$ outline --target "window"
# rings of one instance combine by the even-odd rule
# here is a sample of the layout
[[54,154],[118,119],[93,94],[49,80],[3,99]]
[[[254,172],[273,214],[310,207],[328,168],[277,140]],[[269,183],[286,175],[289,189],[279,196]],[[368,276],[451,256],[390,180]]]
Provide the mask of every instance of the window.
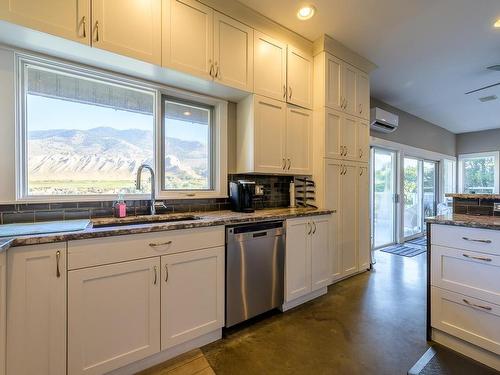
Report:
[[490,152],[486,153],[468,154],[459,155],[459,188],[462,193],[470,193],[485,194],[498,193],[499,179],[498,171],[499,165],[499,152]]
[[443,187],[442,192],[442,202],[451,205],[452,198],[447,198],[445,195],[449,193],[456,193],[456,161],[448,159],[443,159],[442,162]]
[[142,196],[151,191],[151,184],[145,183],[140,191],[136,189],[136,174],[140,164],[149,164],[155,170],[157,199],[225,197],[227,192],[227,102],[221,100],[89,69],[18,54],[19,87],[18,162],[17,197],[21,200],[70,199],[86,200],[113,199],[120,193],[130,198]]
[[213,151],[212,147],[213,129],[213,107],[199,104],[181,101],[175,98],[163,97],[162,136],[163,161],[162,172],[162,186],[164,191],[184,191],[209,190],[213,189]]

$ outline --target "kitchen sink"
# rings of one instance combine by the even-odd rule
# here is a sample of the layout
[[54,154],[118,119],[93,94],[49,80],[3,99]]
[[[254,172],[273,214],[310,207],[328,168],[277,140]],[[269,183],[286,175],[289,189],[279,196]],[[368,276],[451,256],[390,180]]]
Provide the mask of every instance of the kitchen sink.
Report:
[[97,223],[92,225],[93,228],[105,228],[110,227],[131,226],[149,224],[165,223],[197,220],[201,218],[194,215],[187,215],[183,216],[167,218],[154,218],[147,220],[125,221],[121,221],[101,223]]

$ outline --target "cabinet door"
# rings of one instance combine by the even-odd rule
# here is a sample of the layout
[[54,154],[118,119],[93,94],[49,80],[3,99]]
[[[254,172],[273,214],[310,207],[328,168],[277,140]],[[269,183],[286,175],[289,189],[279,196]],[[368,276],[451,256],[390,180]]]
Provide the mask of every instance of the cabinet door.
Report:
[[342,75],[342,62],[334,56],[326,54],[326,59],[325,65],[326,75],[326,106],[330,108],[340,110],[342,105],[342,83],[341,79]]
[[325,157],[338,159],[342,157],[341,142],[341,132],[343,124],[343,115],[339,112],[330,109],[326,109],[325,114]]
[[46,0],[42,1],[24,0],[2,0],[0,3],[0,19],[4,20],[30,28],[86,44],[90,44],[90,0]]
[[312,229],[308,219],[292,219],[286,221],[286,244],[285,267],[285,293],[286,303],[295,299],[311,292],[311,259],[310,236]]
[[92,0],[92,46],[159,65],[161,64],[161,0]]
[[344,106],[344,110],[349,114],[356,115],[356,82],[357,70],[353,67],[347,64],[343,64],[342,84],[343,88]]
[[8,252],[7,257],[8,266],[7,295],[7,374],[26,375],[62,375],[66,373],[66,243],[20,247]]
[[216,79],[224,84],[246,91],[253,91],[253,41],[253,29],[239,22],[220,13],[215,12],[214,17],[214,74]]
[[270,173],[285,173],[284,169],[284,165],[286,161],[286,155],[285,151],[286,145],[286,121],[287,111],[286,104],[282,102],[262,97],[256,96],[254,109],[255,123],[254,145],[255,155],[255,172]]
[[358,214],[358,247],[359,267],[359,271],[367,270],[370,266],[371,259],[370,223],[369,196],[370,189],[369,182],[369,173],[368,166],[358,166],[357,198]]
[[369,77],[365,72],[358,71],[356,78],[356,86],[357,84],[356,93],[356,115],[369,121],[370,108],[369,99],[370,101],[369,82]]
[[162,6],[163,18],[162,61],[162,65],[208,79],[212,79],[211,73],[213,68],[213,10],[195,0],[163,0]]
[[286,101],[286,67],[287,53],[286,44],[273,39],[264,34],[254,30],[254,93],[278,100]]
[[357,156],[357,160],[363,162],[369,162],[369,154],[370,150],[369,141],[369,124],[367,121],[358,119],[356,122],[356,129],[357,133],[356,138],[357,150],[358,154]]
[[331,215],[329,235],[330,239],[330,266],[331,280],[334,281],[341,278],[342,262],[341,254],[342,222],[341,187],[341,173],[343,170],[343,166],[340,161],[327,159],[325,163],[325,208],[337,211]]
[[224,324],[224,259],[225,255],[224,247],[219,247],[164,256],[161,258],[162,268],[161,342],[163,350],[188,341],[221,328]]
[[342,153],[342,157],[347,160],[355,161],[359,160],[359,155],[357,147],[357,135],[358,133],[357,128],[358,120],[353,117],[343,115],[341,123],[342,127],[341,130],[341,144],[343,147]]
[[342,272],[342,277],[348,276],[357,272],[358,268],[357,243],[357,204],[356,204],[358,173],[358,168],[354,165],[344,164],[344,174],[340,177],[342,178],[341,185],[341,221],[342,234],[341,243]]
[[6,345],[6,274],[6,251],[0,253],[0,375],[5,375]]
[[288,45],[287,62],[287,80],[288,84],[287,99],[288,102],[309,109],[312,107],[312,102],[313,58],[307,54]]
[[68,272],[68,374],[103,374],[156,353],[160,351],[160,257],[151,258],[76,270]]
[[330,223],[329,216],[323,216],[312,219],[313,230],[311,238],[311,259],[312,291],[325,287],[330,284],[331,279],[330,266],[329,230]]
[[306,175],[312,174],[312,113],[311,111],[294,107],[287,107],[286,134],[286,138],[287,170],[289,173]]

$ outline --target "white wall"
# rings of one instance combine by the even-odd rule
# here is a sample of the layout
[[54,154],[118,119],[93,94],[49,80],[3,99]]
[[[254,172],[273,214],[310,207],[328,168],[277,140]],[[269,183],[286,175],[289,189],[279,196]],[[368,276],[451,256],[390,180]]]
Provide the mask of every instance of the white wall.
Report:
[[15,60],[13,51],[6,49],[0,48],[0,203],[12,203],[15,199],[15,186],[16,182],[15,167],[16,162],[15,135],[16,129],[15,122],[16,112],[15,107],[16,103],[15,92]]

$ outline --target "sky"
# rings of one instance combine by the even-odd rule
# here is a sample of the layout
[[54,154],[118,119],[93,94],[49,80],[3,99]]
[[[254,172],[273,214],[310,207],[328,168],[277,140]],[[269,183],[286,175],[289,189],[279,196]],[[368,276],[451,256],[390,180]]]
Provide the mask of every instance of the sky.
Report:
[[[154,121],[153,116],[103,107],[73,102],[33,95],[27,95],[28,121],[28,131],[63,129],[82,130],[86,130],[98,127],[111,127],[118,130],[137,129],[154,131]],[[167,136],[184,140],[197,141],[207,144],[207,126],[203,126],[203,130],[201,129],[202,125],[183,121],[171,120],[172,122],[169,127]]]

